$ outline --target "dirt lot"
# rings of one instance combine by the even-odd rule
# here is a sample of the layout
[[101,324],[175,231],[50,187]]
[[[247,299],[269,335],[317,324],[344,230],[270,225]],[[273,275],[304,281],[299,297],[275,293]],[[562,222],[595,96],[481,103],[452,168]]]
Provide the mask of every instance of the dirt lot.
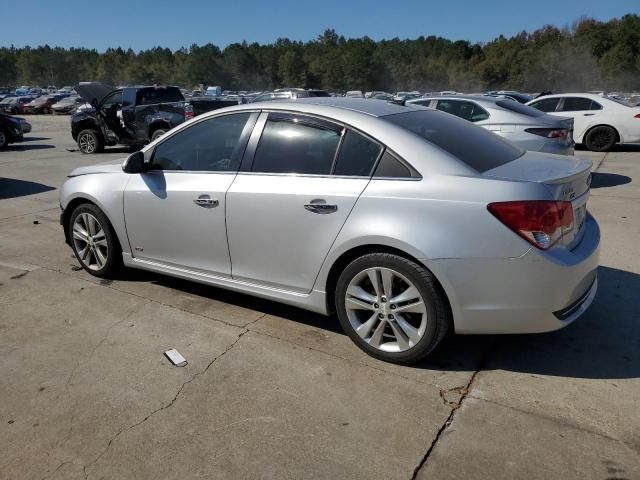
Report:
[[[381,363],[362,354],[340,330],[336,320],[238,294],[134,270],[115,281],[100,281],[79,269],[59,227],[58,189],[72,168],[126,155],[125,149],[88,157],[65,149],[73,147],[68,117],[30,116],[34,129],[25,142],[0,153],[0,478],[5,479],[317,478],[408,479],[414,478],[639,479],[640,470],[640,147],[626,147],[605,155],[577,152],[594,160],[593,188],[589,206],[602,227],[600,289],[592,307],[582,319],[562,331],[537,336],[449,337],[430,360],[410,368]],[[184,369],[171,366],[161,352],[175,346],[190,361]]]

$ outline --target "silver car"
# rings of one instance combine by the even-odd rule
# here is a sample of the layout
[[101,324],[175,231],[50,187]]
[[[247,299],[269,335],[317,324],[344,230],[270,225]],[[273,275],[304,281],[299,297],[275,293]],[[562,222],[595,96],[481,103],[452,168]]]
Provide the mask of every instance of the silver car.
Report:
[[111,274],[121,264],[243,292],[325,314],[336,312],[344,329],[359,347],[377,358],[400,363],[414,362],[431,352],[450,329],[458,333],[519,333],[551,331],[565,326],[583,314],[595,295],[600,235],[598,225],[587,211],[591,163],[572,157],[528,152],[466,121],[435,110],[360,99],[314,98],[240,105],[203,114],[175,128],[122,162],[74,169],[61,191],[62,222],[67,240],[84,269],[100,278]]
[[405,103],[415,104],[437,109],[463,118],[499,135],[514,143],[523,149],[557,154],[574,155],[573,124],[573,119],[565,117],[554,117],[510,99],[487,96],[465,95],[425,97],[409,100]]

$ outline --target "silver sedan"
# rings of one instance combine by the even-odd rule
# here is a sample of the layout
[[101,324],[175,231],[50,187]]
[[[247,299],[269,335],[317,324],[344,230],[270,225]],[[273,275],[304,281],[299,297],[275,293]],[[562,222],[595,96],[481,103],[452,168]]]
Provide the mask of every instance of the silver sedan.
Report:
[[399,363],[414,362],[431,352],[447,333],[518,333],[550,331],[564,327],[582,314],[595,296],[600,235],[597,223],[587,211],[591,163],[571,157],[528,152],[468,122],[436,110],[359,99],[317,98],[303,100],[240,105],[208,113],[182,124],[122,162],[74,169],[61,191],[62,221],[67,241],[83,267],[94,276],[109,276],[120,266],[143,269],[243,292],[325,314],[335,312],[345,331],[361,349],[378,358]]
[[574,155],[574,144],[573,133],[574,123],[572,118],[552,116],[534,108],[522,104],[514,100],[502,97],[471,95],[457,95],[453,96],[436,96],[413,99],[405,103],[434,108],[470,121],[514,143],[523,149],[565,155]]

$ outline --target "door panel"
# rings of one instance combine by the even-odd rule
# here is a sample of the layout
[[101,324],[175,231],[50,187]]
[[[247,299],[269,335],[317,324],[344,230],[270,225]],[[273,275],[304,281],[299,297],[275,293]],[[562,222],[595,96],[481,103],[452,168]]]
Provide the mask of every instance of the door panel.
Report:
[[232,273],[226,236],[225,217],[225,193],[233,181],[236,172],[221,173],[205,172],[196,173],[152,171],[144,174],[132,175],[124,194],[124,209],[126,225],[133,256],[137,258],[178,266],[205,273],[228,276]]
[[325,257],[361,193],[369,182],[369,178],[333,178],[329,177],[240,173],[227,193],[227,226],[234,279],[240,279],[306,293],[310,291]]

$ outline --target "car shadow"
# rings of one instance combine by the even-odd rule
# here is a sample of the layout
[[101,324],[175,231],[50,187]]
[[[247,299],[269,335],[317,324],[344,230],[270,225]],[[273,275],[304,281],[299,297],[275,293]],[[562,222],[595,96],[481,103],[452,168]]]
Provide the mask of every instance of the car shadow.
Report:
[[55,148],[55,145],[43,144],[31,144],[18,143],[14,144],[11,144],[6,147],[6,151],[23,151],[38,150]]
[[[609,152],[640,152],[640,144],[616,144]],[[580,144],[575,144],[575,151],[590,151],[584,145]]]
[[632,182],[631,178],[625,175],[614,174],[610,173],[594,172],[592,175],[591,188],[612,187],[627,184]]
[[[448,335],[427,359],[403,368],[442,371],[504,370],[530,374],[589,379],[621,379],[640,378],[640,302],[636,301],[640,288],[640,275],[627,271],[601,266],[598,273],[599,290],[591,307],[580,319],[562,330],[542,334],[520,335]],[[122,274],[122,280],[150,282],[187,293],[253,310],[337,334],[345,335],[335,315],[329,318],[297,308],[239,293],[145,271],[132,270]]]
[[49,140],[52,138],[48,137],[34,137],[25,135],[23,139],[23,142],[34,141],[40,141]]
[[7,199],[36,194],[53,190],[56,188],[35,182],[16,179],[6,178],[0,177],[0,199]]

